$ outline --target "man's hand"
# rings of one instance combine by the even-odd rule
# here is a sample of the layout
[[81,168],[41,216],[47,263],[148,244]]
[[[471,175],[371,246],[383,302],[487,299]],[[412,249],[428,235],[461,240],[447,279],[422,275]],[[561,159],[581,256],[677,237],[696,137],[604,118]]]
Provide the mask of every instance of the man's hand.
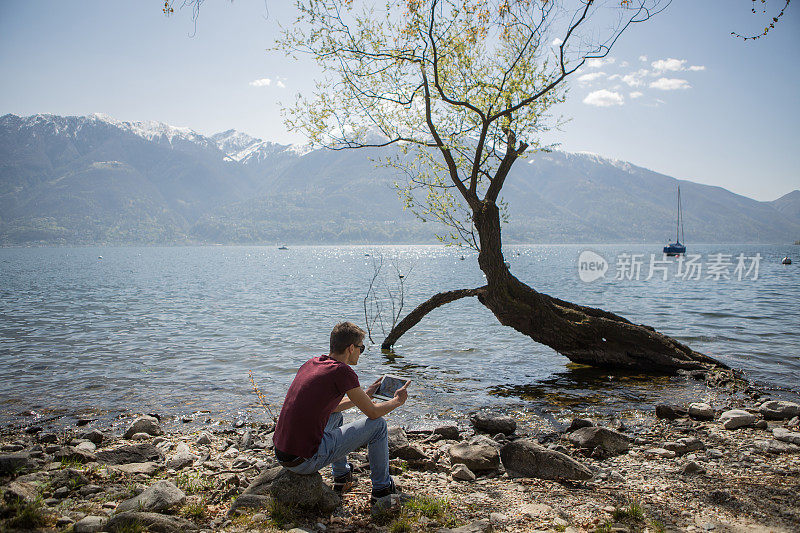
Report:
[[397,390],[394,395],[394,399],[398,401],[400,405],[404,404],[408,397],[407,388],[411,381],[407,381],[405,385]]
[[371,398],[372,398],[374,394],[378,389],[382,380],[382,376],[381,376],[366,389],[366,394]]

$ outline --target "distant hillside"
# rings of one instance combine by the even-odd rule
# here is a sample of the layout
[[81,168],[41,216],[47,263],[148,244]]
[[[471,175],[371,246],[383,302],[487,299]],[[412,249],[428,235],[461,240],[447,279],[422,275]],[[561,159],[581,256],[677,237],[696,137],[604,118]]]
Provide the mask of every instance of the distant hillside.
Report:
[[[0,244],[185,243],[212,243],[433,242],[436,228],[403,210],[393,185],[403,177],[385,167],[376,167],[375,158],[394,153],[392,148],[369,151],[327,151],[269,143],[232,129],[207,137],[190,130],[155,122],[122,122],[103,115],[80,117],[6,115],[0,118]],[[664,242],[675,237],[676,186],[681,185],[687,242],[792,242],[800,238],[800,190],[771,202],[758,202],[723,189],[680,180],[622,162],[590,154],[557,152],[535,154],[515,165],[504,189],[512,220],[503,230],[507,242]]]

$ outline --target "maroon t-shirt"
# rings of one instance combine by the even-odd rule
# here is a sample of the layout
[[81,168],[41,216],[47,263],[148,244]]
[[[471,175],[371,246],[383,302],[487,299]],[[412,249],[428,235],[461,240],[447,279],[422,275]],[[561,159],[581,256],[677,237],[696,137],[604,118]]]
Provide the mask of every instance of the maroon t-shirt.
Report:
[[328,419],[347,391],[360,386],[357,375],[349,365],[335,360],[327,355],[312,358],[301,366],[287,392],[273,437],[275,448],[285,453],[307,458],[312,457],[319,447]]

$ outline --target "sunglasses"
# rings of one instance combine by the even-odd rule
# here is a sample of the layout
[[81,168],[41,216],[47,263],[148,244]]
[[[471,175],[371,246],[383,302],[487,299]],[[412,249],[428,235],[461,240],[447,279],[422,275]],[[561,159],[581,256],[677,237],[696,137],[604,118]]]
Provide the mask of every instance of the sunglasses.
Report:
[[365,347],[366,348],[364,344],[357,346],[359,348],[360,352],[360,354],[364,354],[362,353],[365,351]]

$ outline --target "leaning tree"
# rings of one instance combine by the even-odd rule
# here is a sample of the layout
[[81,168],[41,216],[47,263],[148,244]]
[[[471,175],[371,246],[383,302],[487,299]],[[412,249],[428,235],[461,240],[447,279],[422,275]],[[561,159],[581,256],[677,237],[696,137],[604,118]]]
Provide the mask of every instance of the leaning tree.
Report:
[[397,156],[384,162],[402,171],[408,180],[399,187],[406,206],[423,219],[439,221],[451,230],[439,238],[465,243],[478,251],[478,263],[487,280],[484,286],[438,293],[422,303],[393,328],[381,346],[387,349],[431,310],[460,298],[475,297],[503,323],[577,362],[592,365],[666,371],[722,364],[652,329],[603,310],[571,303],[539,292],[517,279],[509,270],[502,253],[501,226],[505,213],[501,192],[512,165],[527,154],[542,149],[540,134],[558,122],[549,112],[552,105],[564,100],[566,80],[588,61],[601,61],[628,26],[651,18],[669,2],[655,0],[389,0],[377,8],[373,3],[350,0],[299,0],[297,22],[283,31],[276,47],[292,55],[310,55],[325,73],[313,94],[302,96],[286,111],[287,125],[306,133],[313,143],[335,149],[398,145]]

